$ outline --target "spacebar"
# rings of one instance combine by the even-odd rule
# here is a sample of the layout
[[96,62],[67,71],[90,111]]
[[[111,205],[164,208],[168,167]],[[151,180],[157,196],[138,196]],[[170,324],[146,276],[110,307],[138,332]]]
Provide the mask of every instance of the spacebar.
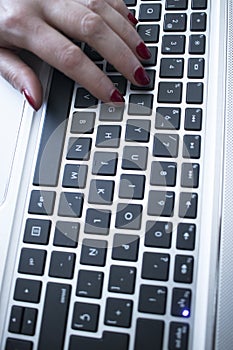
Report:
[[103,332],[103,337],[99,339],[98,338],[94,338],[82,336],[71,336],[70,339],[69,350],[120,350],[128,350],[129,339],[129,335],[124,333],[109,332],[105,331],[107,332]]
[[34,178],[33,185],[56,186],[57,184],[64,141],[69,114],[69,110],[72,96],[73,86],[73,82],[61,73],[55,70],[54,69],[50,90],[43,128],[40,143]]
[[68,314],[70,297],[71,291],[71,286],[66,284],[54,283],[49,282],[47,285],[44,308],[39,339],[39,344],[37,350],[43,350],[47,349],[56,350],[63,350],[64,343],[67,323],[67,318]]

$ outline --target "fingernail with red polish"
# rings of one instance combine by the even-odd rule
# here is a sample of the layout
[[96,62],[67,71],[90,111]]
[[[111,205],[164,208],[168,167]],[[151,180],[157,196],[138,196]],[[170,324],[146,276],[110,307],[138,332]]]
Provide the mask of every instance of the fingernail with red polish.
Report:
[[110,102],[117,103],[123,103],[125,102],[124,98],[120,92],[116,89],[115,89],[111,95],[110,100],[112,101]]
[[129,12],[128,17],[129,21],[134,25],[135,25],[139,22],[138,21],[131,12]]
[[134,76],[134,77],[138,84],[143,85],[148,85],[150,83],[150,79],[148,75],[145,70],[141,67],[140,67],[135,71]]
[[25,87],[23,90],[22,88],[22,93],[32,108],[36,111],[39,109],[36,107],[36,103],[33,98],[30,94],[28,90]]
[[136,48],[136,51],[139,56],[144,59],[149,59],[151,57],[151,53],[150,51],[147,47],[142,41]]

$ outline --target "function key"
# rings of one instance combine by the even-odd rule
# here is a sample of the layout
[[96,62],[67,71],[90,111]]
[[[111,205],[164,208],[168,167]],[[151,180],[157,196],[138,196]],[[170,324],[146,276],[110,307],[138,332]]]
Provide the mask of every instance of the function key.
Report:
[[176,246],[178,249],[189,250],[194,250],[195,246],[196,226],[197,225],[185,223],[179,223],[177,231],[177,237]]
[[197,82],[199,83],[195,83],[191,82],[192,83],[187,83],[186,100],[187,103],[190,104],[201,104],[203,103],[203,99],[204,87],[203,83]]
[[146,340],[146,350],[162,350],[163,348],[164,325],[164,321],[152,319],[139,318],[137,319],[136,332],[134,350],[140,350],[145,348],[145,338]]
[[197,188],[199,184],[199,164],[195,163],[183,163],[182,165],[181,182],[181,186],[184,187],[193,188]]
[[183,140],[183,157],[186,158],[196,159],[200,158],[201,148],[201,136],[199,135],[184,135]]
[[165,8],[168,10],[186,10],[188,6],[188,0],[166,0],[166,3]]
[[101,298],[102,292],[102,288],[104,275],[102,272],[85,270],[80,270],[79,272],[76,293],[77,296],[84,297],[97,298],[97,299]]
[[187,108],[185,111],[185,122],[184,126],[185,130],[189,130],[200,131],[202,128],[202,109],[198,108]]
[[112,259],[117,260],[133,261],[137,261],[139,245],[139,236],[135,235],[119,234],[115,234],[114,236],[112,254]]
[[147,21],[160,21],[161,15],[161,4],[154,4],[150,3],[152,4],[144,4],[140,5],[139,16],[139,20],[140,22]]
[[186,350],[188,347],[189,327],[189,325],[185,323],[176,322],[172,322],[170,323],[169,340],[169,349],[172,350],[177,350],[177,344],[179,344],[179,350]]
[[153,155],[154,157],[158,157],[175,158],[178,156],[179,139],[179,135],[175,134],[168,134],[156,133],[154,136]]
[[149,193],[148,208],[148,215],[157,216],[162,216],[169,217],[173,216],[175,197],[175,193],[170,191],[155,191],[151,190]]
[[204,31],[206,30],[206,26],[207,16],[205,12],[200,12],[202,13],[192,13],[190,19],[190,30],[193,31]]
[[169,13],[164,15],[164,31],[167,32],[181,32],[186,30],[187,22],[187,15],[183,13]]
[[100,306],[96,304],[86,303],[76,302],[74,306],[73,316],[72,321],[72,328],[76,330],[95,332],[97,331],[98,325],[98,320],[99,316]]
[[192,9],[196,10],[207,9],[207,0],[192,0],[191,7]]
[[177,104],[181,103],[182,99],[182,92],[183,84],[179,82],[160,82],[159,85],[158,98],[158,102],[161,103],[169,103],[167,104],[173,103]]
[[154,161],[156,162],[152,162],[151,169],[150,185],[165,186],[175,186],[176,182],[176,175],[177,167],[176,163],[172,162],[162,162]]
[[197,193],[187,193],[184,192],[180,193],[179,212],[179,217],[184,218],[188,218],[195,219],[197,215],[197,211],[198,197]]
[[179,288],[174,288],[173,291],[172,299],[171,314],[174,316],[182,317],[186,318],[190,317],[191,307],[191,290],[187,289]]
[[189,41],[189,53],[192,54],[205,54],[206,39],[205,35],[201,34],[202,35],[191,35]]

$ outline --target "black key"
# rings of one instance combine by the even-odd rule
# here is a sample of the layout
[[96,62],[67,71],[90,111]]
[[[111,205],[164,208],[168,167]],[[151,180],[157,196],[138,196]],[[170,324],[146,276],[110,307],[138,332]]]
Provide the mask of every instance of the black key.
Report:
[[36,324],[38,311],[36,310],[38,309],[30,308],[25,308],[23,317],[21,333],[27,335],[31,335],[32,337],[35,333]]
[[63,177],[62,186],[68,188],[85,188],[86,184],[87,173],[88,169],[87,165],[84,165],[69,164],[65,165],[64,175]]
[[147,252],[143,254],[143,256],[142,275],[141,275],[143,279],[155,280],[166,281],[168,280],[170,257],[168,254],[156,253],[151,253]]
[[69,306],[70,297],[71,291],[71,286],[66,284],[53,283],[49,282],[46,289],[44,308],[43,313],[40,332],[39,339],[38,350],[43,350],[47,348],[49,343],[51,349],[61,350],[63,349],[66,331]]
[[205,52],[206,39],[205,35],[201,34],[202,35],[191,35],[189,41],[189,53],[192,54],[204,54]]
[[176,246],[178,249],[189,250],[194,250],[195,246],[196,226],[197,225],[185,223],[179,223],[177,230],[177,237]]
[[55,198],[55,192],[51,191],[46,191],[32,190],[31,195],[28,212],[31,214],[47,215],[51,215],[53,213]]
[[104,266],[105,264],[107,249],[107,241],[100,240],[84,239],[83,241],[81,254],[80,263],[85,265],[98,266]]
[[149,193],[148,207],[147,211],[148,215],[169,217],[173,216],[175,197],[175,193],[170,191],[155,191],[151,190]]
[[110,268],[109,282],[108,286],[108,290],[109,292],[122,293],[133,294],[134,292],[136,273],[136,267],[120,266],[112,265]]
[[164,17],[164,31],[167,32],[179,32],[186,31],[187,21],[187,15],[184,13],[166,13]]
[[165,54],[184,54],[185,50],[185,42],[186,37],[183,35],[164,35],[162,39],[162,53]]
[[128,114],[131,115],[136,115],[149,116],[152,114],[153,96],[154,95],[148,94],[131,94],[129,97],[129,101]]
[[184,63],[184,59],[182,58],[163,58],[161,59],[160,72],[160,77],[163,78],[181,78],[183,77]]
[[76,257],[74,253],[71,253],[59,251],[53,251],[51,257],[51,259],[49,271],[49,276],[54,277],[71,279],[73,276],[73,274],[75,262]]
[[195,193],[187,193],[183,192],[185,193],[180,193],[179,212],[179,217],[184,218],[189,218],[193,219],[197,217],[197,213],[198,195]]
[[137,261],[138,256],[139,242],[139,236],[135,235],[119,234],[115,234],[114,236],[112,252],[112,259],[118,260],[133,261]]
[[172,350],[177,350],[177,348],[181,350],[186,350],[188,347],[189,327],[189,325],[185,323],[173,322],[170,323],[169,342],[169,349]]
[[131,319],[133,303],[131,300],[123,299],[111,298],[107,298],[106,306],[104,323],[107,325],[112,326],[122,327],[129,328],[131,325]]
[[22,248],[21,252],[18,271],[20,273],[34,275],[38,275],[42,276],[44,273],[45,262],[46,258],[46,254],[47,254],[45,250]]
[[56,186],[58,181],[58,177],[60,168],[60,164],[63,148],[68,118],[69,116],[69,110],[72,96],[73,86],[73,82],[62,74],[57,71],[54,71],[52,81],[46,114],[41,138],[37,162],[33,182],[34,185]]
[[153,24],[143,24],[137,26],[137,30],[139,35],[145,43],[158,43],[159,39],[159,33],[160,29],[159,25]]
[[90,156],[90,153],[92,141],[91,138],[73,138],[73,137],[69,139],[69,143],[68,150],[66,158],[69,160],[88,160]]
[[135,90],[146,91],[154,90],[155,82],[155,77],[156,73],[155,70],[151,69],[146,69],[146,72],[149,77],[150,81],[149,84],[142,86],[140,86],[132,84],[130,86],[131,90]]
[[124,106],[114,106],[109,104],[103,103],[101,105],[99,116],[99,120],[102,121],[111,121],[113,122],[118,121],[122,121],[123,117],[124,110]]
[[24,308],[19,306],[13,306],[11,310],[10,320],[9,322],[9,326],[8,328],[9,332],[15,333],[19,333],[21,332],[22,320],[23,316]]
[[92,174],[95,175],[104,175],[109,176],[114,175],[116,174],[118,159],[118,153],[114,152],[95,152],[94,155],[92,170]]
[[122,174],[120,180],[119,197],[121,198],[136,199],[143,199],[144,197],[145,183],[145,175],[140,175]]
[[148,147],[132,146],[125,146],[123,150],[122,169],[129,170],[145,170],[147,165],[148,149]]
[[199,135],[184,135],[183,142],[183,157],[186,158],[196,159],[200,158],[201,148],[201,136]]
[[182,317],[186,317],[186,318],[190,317],[191,309],[191,290],[187,289],[178,288],[174,288],[173,291],[172,299],[171,314],[174,316]]
[[56,225],[53,244],[56,246],[67,247],[76,248],[78,244],[78,240],[79,234],[80,224],[76,222],[66,221],[68,222],[62,221],[57,221]]
[[190,104],[202,104],[203,102],[203,91],[204,87],[203,83],[199,82],[197,83],[187,83],[186,100],[187,103]]
[[178,82],[160,82],[159,85],[158,98],[158,102],[161,103],[181,103],[182,99],[182,92],[183,84]]
[[192,0],[191,7],[192,9],[196,10],[207,9],[207,0]]
[[154,314],[159,314],[164,315],[165,313],[166,308],[167,288],[165,287],[159,286],[145,285],[141,285],[140,288],[139,302],[138,309],[141,312],[149,313]]
[[130,119],[128,119],[127,122],[126,127],[125,140],[128,141],[143,142],[147,142],[149,141],[150,133],[150,127],[151,123],[150,120]]
[[87,44],[85,44],[84,47],[84,52],[91,60],[96,62],[97,61],[102,61],[103,59],[103,57],[94,49]]
[[188,77],[192,79],[200,79],[204,78],[204,68],[205,62],[204,58],[190,58],[188,61]]
[[184,126],[185,130],[200,131],[202,128],[202,109],[198,108],[187,108],[185,111],[185,122]]
[[26,243],[43,244],[43,245],[48,244],[50,232],[51,225],[51,221],[49,220],[31,219],[27,219],[26,224],[23,241]]
[[134,350],[140,350],[144,349],[145,345],[145,341],[146,343],[146,350],[162,350],[163,346],[164,325],[164,321],[156,320],[152,319],[138,318],[137,320]]
[[72,328],[76,330],[88,331],[95,332],[97,331],[100,306],[96,304],[95,304],[76,302],[74,305],[74,309],[72,321]]
[[106,180],[91,180],[89,193],[88,202],[92,204],[104,204],[109,205],[107,204],[112,204],[114,191],[115,182],[114,181]]
[[33,344],[31,341],[22,340],[10,338],[7,338],[5,350],[32,350]]
[[16,283],[14,294],[14,300],[29,302],[35,303],[39,303],[42,284],[40,281],[27,279],[17,278]]
[[181,108],[162,107],[158,107],[156,110],[156,117],[155,124],[155,128],[160,129],[174,129],[178,130],[180,127]]
[[136,1],[138,0],[124,0],[124,1],[127,7],[128,6],[135,6],[136,5]]
[[141,226],[142,210],[142,205],[136,204],[125,204],[121,203],[117,205],[116,219],[115,226],[117,228],[125,229],[138,230],[139,230]]
[[109,233],[110,224],[111,216],[111,211],[109,210],[101,210],[90,208],[88,208],[86,212],[86,218],[84,230],[85,233],[93,234],[106,235]]
[[124,333],[107,332],[105,331],[104,330],[102,338],[96,338],[77,336],[72,335],[70,338],[69,350],[107,350],[111,349],[112,350],[128,350],[129,339],[129,335]]
[[145,21],[150,22],[150,21],[154,22],[155,21],[159,21],[161,17],[161,4],[154,4],[150,3],[152,4],[144,4],[140,5],[139,14],[139,21],[141,22]]
[[181,182],[181,186],[184,187],[193,188],[197,188],[199,184],[199,164],[195,163],[183,163],[182,165]]
[[166,4],[165,8],[168,10],[178,10],[183,9],[181,10],[186,10],[188,5],[188,0],[166,0]]
[[126,78],[120,75],[108,75],[108,77],[112,82],[115,87],[119,90],[122,95],[125,95],[126,94],[127,82]]
[[207,16],[205,12],[200,12],[202,13],[196,12],[198,13],[192,13],[190,19],[190,30],[193,31],[204,31],[206,30],[206,26]]
[[98,102],[97,98],[90,94],[86,89],[82,88],[78,88],[76,93],[75,104],[75,108],[96,108],[98,103]]
[[151,247],[162,248],[169,248],[171,247],[172,227],[172,223],[168,222],[160,221],[147,221],[146,226],[145,242],[145,246]]
[[173,162],[163,162],[154,161],[151,165],[151,170],[150,183],[151,185],[164,186],[175,186],[176,182],[176,180],[177,164]]
[[96,116],[96,113],[92,112],[85,112],[77,111],[79,112],[74,112],[73,115],[71,129],[71,133],[85,134],[85,133],[89,134],[93,133],[94,129],[95,120]]
[[85,270],[81,270],[79,271],[77,287],[76,291],[76,295],[82,297],[87,297],[100,299],[102,294],[102,290],[104,274],[102,272]]
[[155,157],[160,157],[175,158],[178,156],[179,136],[176,134],[162,134],[156,133],[154,136],[153,155]]
[[59,216],[72,217],[81,217],[82,213],[84,197],[83,193],[73,192],[62,192],[60,198],[58,213]]
[[175,260],[174,279],[175,282],[186,283],[192,283],[193,277],[193,269],[194,259],[192,256],[180,255],[176,255]]
[[121,131],[121,127],[117,125],[100,125],[102,126],[98,126],[96,140],[96,147],[109,148],[115,148],[119,147]]

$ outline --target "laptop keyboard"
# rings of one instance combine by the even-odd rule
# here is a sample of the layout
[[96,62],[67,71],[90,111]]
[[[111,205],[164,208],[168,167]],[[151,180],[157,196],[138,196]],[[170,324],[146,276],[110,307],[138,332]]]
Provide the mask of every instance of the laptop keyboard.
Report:
[[203,133],[205,125],[206,63],[208,56],[208,0],[125,0],[126,4],[140,21],[136,29],[151,51],[151,59],[144,64],[152,82],[148,86],[140,88],[131,84],[98,54],[87,45],[78,43],[86,53],[110,78],[125,97],[125,106],[117,107],[103,104],[87,91],[56,71],[52,74],[51,87],[28,204],[28,212],[23,225],[21,246],[7,325],[8,333],[5,350],[60,350],[64,349],[73,350],[138,350],[191,349],[193,332],[196,276],[198,261],[199,210],[201,199],[201,165],[204,147]]

